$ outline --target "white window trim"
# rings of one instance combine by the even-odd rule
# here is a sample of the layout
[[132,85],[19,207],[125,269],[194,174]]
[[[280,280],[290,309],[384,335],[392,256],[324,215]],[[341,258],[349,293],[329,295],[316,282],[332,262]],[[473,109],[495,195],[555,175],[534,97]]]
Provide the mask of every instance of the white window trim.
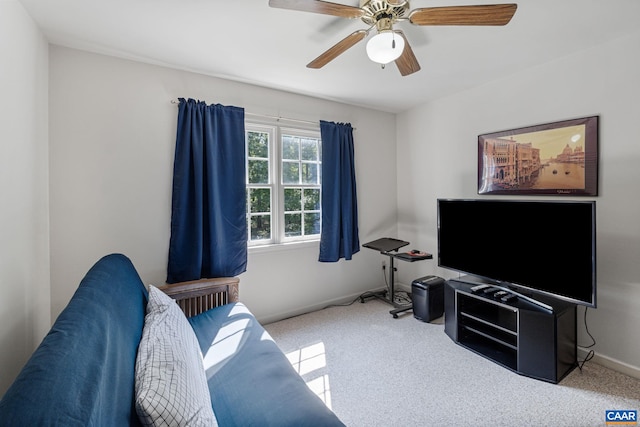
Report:
[[[277,248],[281,250],[291,250],[309,246],[317,246],[321,235],[285,237],[284,222],[284,185],[281,181],[282,153],[282,134],[292,134],[296,136],[306,136],[321,139],[320,130],[299,126],[283,126],[263,123],[259,121],[245,122],[245,132],[253,131],[266,133],[270,136],[268,149],[270,162],[269,167],[270,180],[269,184],[251,184],[271,188],[271,239],[251,241],[247,235],[248,246],[252,253],[273,250]],[[246,182],[248,182],[248,154],[247,156]]]

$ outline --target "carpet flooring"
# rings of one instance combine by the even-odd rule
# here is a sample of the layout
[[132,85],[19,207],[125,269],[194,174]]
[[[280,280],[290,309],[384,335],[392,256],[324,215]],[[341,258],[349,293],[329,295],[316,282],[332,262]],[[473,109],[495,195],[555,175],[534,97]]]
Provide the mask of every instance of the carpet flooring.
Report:
[[363,426],[555,426],[581,427],[606,425],[605,410],[640,410],[640,381],[589,361],[581,369],[576,368],[557,385],[519,375],[456,344],[445,334],[442,317],[431,323],[417,321],[410,311],[395,319],[389,314],[390,306],[379,300],[370,300],[364,303],[356,302],[348,306],[335,306],[264,326],[308,384],[340,418],[348,426],[356,427]]

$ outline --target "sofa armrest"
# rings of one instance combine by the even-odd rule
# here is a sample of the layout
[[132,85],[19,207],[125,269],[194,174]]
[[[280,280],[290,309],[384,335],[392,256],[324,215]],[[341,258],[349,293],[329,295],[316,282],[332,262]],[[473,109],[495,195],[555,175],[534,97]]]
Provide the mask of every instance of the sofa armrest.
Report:
[[238,293],[239,277],[222,277],[217,278],[202,279],[159,286],[157,287],[176,301],[187,317],[192,317],[215,307],[234,302],[238,302]]

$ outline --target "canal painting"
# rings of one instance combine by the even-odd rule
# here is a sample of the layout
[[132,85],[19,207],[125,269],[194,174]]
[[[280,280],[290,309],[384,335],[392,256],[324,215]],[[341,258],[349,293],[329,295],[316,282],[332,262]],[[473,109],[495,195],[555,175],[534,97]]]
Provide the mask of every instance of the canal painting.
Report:
[[478,139],[478,194],[510,194],[596,196],[597,190],[598,116],[594,116],[480,135]]

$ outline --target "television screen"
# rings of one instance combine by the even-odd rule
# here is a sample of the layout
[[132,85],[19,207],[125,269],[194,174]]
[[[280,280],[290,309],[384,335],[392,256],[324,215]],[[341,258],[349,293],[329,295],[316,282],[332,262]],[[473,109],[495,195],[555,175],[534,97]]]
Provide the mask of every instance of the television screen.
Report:
[[596,252],[595,201],[534,201],[512,200],[438,199],[438,266],[487,279],[498,285],[530,290],[585,306],[596,307]]

